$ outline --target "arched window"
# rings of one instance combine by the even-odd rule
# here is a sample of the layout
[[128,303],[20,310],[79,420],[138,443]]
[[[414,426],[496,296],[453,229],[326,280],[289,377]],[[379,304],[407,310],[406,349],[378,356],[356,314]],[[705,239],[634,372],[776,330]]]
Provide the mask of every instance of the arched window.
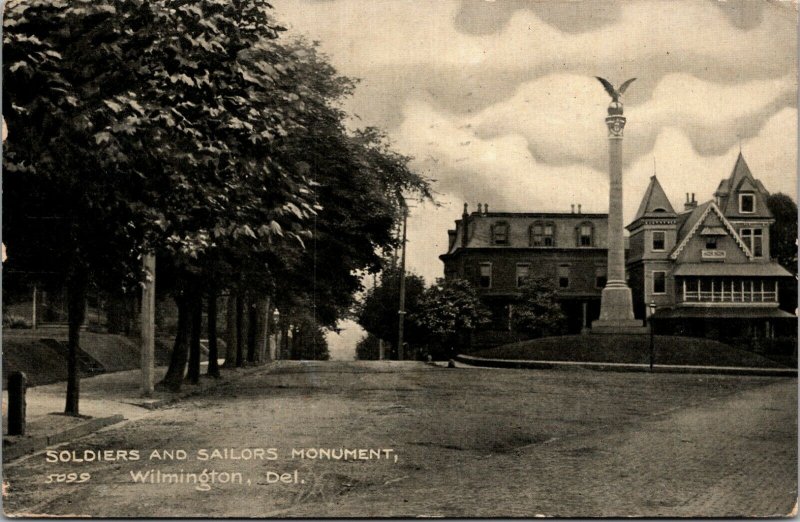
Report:
[[509,245],[509,224],[504,221],[499,221],[494,223],[491,228],[492,244],[497,245]]
[[535,221],[530,227],[530,246],[537,247],[551,247],[555,246],[555,224],[551,222]]
[[576,243],[578,247],[590,247],[594,245],[594,237],[593,239],[594,225],[590,222],[586,222],[579,224],[576,228]]

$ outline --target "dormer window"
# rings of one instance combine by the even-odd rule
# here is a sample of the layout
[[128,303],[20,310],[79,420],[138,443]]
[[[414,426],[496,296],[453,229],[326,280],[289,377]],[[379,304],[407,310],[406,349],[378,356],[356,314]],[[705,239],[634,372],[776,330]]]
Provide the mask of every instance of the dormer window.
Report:
[[593,224],[586,222],[588,223],[583,223],[576,227],[577,237],[577,246],[582,247],[589,247],[593,246]]
[[756,209],[756,202],[754,194],[743,193],[739,195],[739,209],[740,213],[754,213]]
[[509,226],[507,222],[501,221],[502,222],[497,222],[491,227],[492,244],[497,245],[509,245]]
[[550,222],[534,222],[530,228],[530,245],[536,247],[554,247],[554,235],[555,225]]

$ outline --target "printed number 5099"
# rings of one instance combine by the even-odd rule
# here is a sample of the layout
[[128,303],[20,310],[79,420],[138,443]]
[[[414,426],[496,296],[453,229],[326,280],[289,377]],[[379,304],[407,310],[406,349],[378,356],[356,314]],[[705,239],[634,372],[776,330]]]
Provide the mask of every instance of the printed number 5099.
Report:
[[46,484],[57,483],[81,483],[89,481],[91,477],[90,473],[85,472],[80,474],[76,473],[52,474],[47,475],[45,482]]

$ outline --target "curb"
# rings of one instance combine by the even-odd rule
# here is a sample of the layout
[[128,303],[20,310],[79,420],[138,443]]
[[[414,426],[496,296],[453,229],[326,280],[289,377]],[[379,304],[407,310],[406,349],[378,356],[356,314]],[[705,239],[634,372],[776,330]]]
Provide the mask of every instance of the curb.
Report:
[[[556,361],[518,360],[484,358],[458,354],[455,359],[459,362],[473,366],[519,369],[572,369],[576,368],[600,371],[633,372],[650,372],[649,364]],[[653,367],[652,373],[714,374],[783,377],[798,377],[798,370],[794,368],[763,368],[669,365],[657,365]]]
[[268,368],[268,363],[247,367],[231,369],[236,372],[227,378],[211,378],[205,386],[196,389],[179,392],[175,395],[167,398],[150,400],[146,396],[137,401],[125,401],[125,403],[149,410],[155,410],[178,403],[184,399],[205,393],[213,390],[219,387],[230,384],[239,378],[244,377],[263,369]]
[[121,415],[113,415],[111,416],[92,419],[73,427],[54,433],[29,438],[25,438],[10,443],[3,438],[2,457],[3,462],[8,462],[33,453],[43,450],[48,447],[70,441],[96,432],[105,427],[122,422],[126,419]]

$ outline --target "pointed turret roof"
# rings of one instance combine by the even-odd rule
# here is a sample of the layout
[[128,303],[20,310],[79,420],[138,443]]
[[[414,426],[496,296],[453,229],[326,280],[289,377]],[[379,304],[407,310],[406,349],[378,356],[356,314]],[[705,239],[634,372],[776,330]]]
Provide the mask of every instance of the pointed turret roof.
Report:
[[635,220],[651,215],[660,216],[675,216],[676,214],[656,176],[652,175],[644,196],[634,219]]
[[728,194],[731,190],[735,190],[738,185],[745,179],[748,179],[754,183],[754,179],[741,151],[740,151],[730,177],[726,180],[723,180],[720,184],[717,191],[717,195],[723,196]]
[[738,201],[738,196],[734,195],[739,192],[752,192],[756,194],[758,199],[757,209],[755,213],[747,217],[772,217],[766,204],[766,199],[768,193],[761,182],[754,177],[741,152],[739,152],[735,165],[729,178],[721,181],[715,194],[720,200],[720,208],[727,217],[739,216]]

